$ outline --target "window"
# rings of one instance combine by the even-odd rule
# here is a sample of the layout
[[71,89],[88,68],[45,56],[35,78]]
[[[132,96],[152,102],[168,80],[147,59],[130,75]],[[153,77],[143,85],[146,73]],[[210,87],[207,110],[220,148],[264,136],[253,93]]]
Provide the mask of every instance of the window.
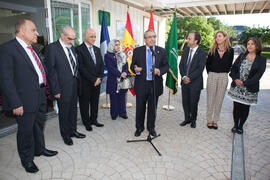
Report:
[[[75,41],[75,45],[78,45],[79,43],[78,38],[79,40],[79,21],[78,8],[78,4],[73,4],[61,2],[57,0],[52,0],[51,3],[52,24],[53,37],[53,41],[55,41],[60,38],[61,34],[61,31],[64,26],[69,25],[73,27],[76,33],[77,40]],[[89,14],[89,20],[90,18],[90,12]]]
[[83,34],[86,29],[91,27],[90,20],[90,6],[89,4],[81,3],[81,19],[82,27],[81,25],[82,29],[82,32]]

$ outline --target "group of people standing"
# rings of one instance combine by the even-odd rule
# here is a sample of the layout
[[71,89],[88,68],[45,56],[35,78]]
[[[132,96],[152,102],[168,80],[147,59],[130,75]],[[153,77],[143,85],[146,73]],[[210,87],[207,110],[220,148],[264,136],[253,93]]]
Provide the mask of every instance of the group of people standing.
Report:
[[[18,151],[22,165],[27,172],[34,173],[39,170],[33,161],[35,156],[54,156],[59,152],[50,150],[45,147],[44,130],[46,107],[46,87],[49,87],[53,99],[57,101],[59,109],[59,125],[61,137],[66,145],[73,145],[72,137],[83,138],[87,136],[77,131],[77,98],[79,97],[80,112],[83,124],[87,131],[93,131],[92,126],[102,127],[105,126],[97,121],[100,87],[104,73],[104,61],[108,69],[107,87],[106,91],[110,96],[110,111],[111,119],[116,120],[117,116],[127,120],[125,96],[128,89],[120,87],[121,82],[129,75],[126,56],[121,50],[119,40],[111,40],[103,61],[99,47],[95,47],[96,33],[91,27],[84,32],[84,42],[74,49],[73,43],[76,39],[76,33],[71,26],[63,26],[60,39],[48,45],[45,50],[45,65],[32,45],[37,42],[38,33],[35,25],[31,20],[21,19],[15,24],[16,38],[0,46],[0,85],[3,97],[3,109],[12,110],[16,118],[18,126],[17,139]],[[228,72],[233,80],[228,94],[234,101],[233,115],[235,124],[232,131],[240,134],[243,133],[243,126],[248,116],[250,104],[256,104],[259,90],[259,81],[266,68],[266,59],[260,55],[262,48],[260,41],[256,38],[249,39],[247,45],[247,51],[239,56],[232,66],[234,52],[230,45],[228,35],[223,31],[218,31],[214,37],[213,45],[210,50],[208,56],[199,46],[201,38],[199,33],[193,32],[189,34],[187,42],[189,47],[184,50],[179,67],[181,76],[182,98],[184,113],[184,121],[179,125],[184,126],[190,123],[192,128],[196,128],[197,113],[201,90],[203,89],[203,71],[206,65],[208,75],[207,86],[207,127],[211,129],[218,129],[217,123],[220,113],[228,82]],[[168,61],[165,49],[156,45],[156,35],[154,31],[148,29],[144,34],[145,45],[134,49],[132,61],[130,68],[136,75],[134,86],[136,97],[136,130],[134,135],[139,137],[145,128],[144,122],[147,103],[147,120],[146,127],[150,135],[157,136],[155,129],[156,112],[159,97],[163,92],[163,75],[167,73],[169,69]]]
[[[43,155],[49,157],[59,153],[45,148],[45,143],[43,131],[46,119],[45,115],[47,110],[46,89],[49,87],[51,93],[52,99],[56,100],[59,108],[59,125],[61,137],[66,145],[73,145],[72,137],[81,138],[86,138],[85,134],[77,132],[77,100],[79,95],[80,110],[83,123],[87,131],[92,131],[92,126],[102,127],[103,125],[97,121],[100,86],[103,77],[104,69],[104,65],[99,48],[94,45],[96,37],[95,31],[89,28],[85,31],[84,38],[84,42],[79,46],[74,48],[73,43],[76,39],[76,34],[74,30],[71,26],[66,26],[62,29],[60,39],[48,45],[45,50],[45,59],[44,64],[33,45],[37,41],[38,33],[35,25],[32,21],[25,19],[21,19],[15,24],[16,33],[16,38],[0,46],[1,57],[0,58],[0,85],[3,97],[3,109],[8,110],[12,110],[18,124],[17,139],[18,152],[23,166],[27,172],[34,173],[39,170],[33,161],[35,156]],[[89,114],[89,104],[91,109]]]
[[228,92],[228,96],[233,100],[233,111],[234,127],[230,130],[234,133],[243,134],[243,126],[248,117],[250,105],[254,105],[257,103],[259,87],[259,82],[266,68],[266,57],[261,56],[262,46],[261,42],[258,38],[254,37],[249,38],[247,42],[246,52],[239,55],[233,64],[234,55],[234,51],[230,44],[228,34],[223,31],[218,31],[214,36],[213,43],[208,55],[198,46],[200,42],[201,38],[199,33],[195,32],[189,34],[187,42],[189,47],[184,50],[179,67],[181,76],[182,94],[182,100],[185,117],[185,119],[179,126],[184,126],[190,123],[192,128],[196,128],[197,112],[201,89],[203,88],[203,78],[202,74],[205,66],[208,74],[207,83],[207,112],[206,110],[207,128],[217,130],[218,126],[217,123],[219,119],[223,101],[226,91],[228,83],[228,73],[232,80],[231,86]]

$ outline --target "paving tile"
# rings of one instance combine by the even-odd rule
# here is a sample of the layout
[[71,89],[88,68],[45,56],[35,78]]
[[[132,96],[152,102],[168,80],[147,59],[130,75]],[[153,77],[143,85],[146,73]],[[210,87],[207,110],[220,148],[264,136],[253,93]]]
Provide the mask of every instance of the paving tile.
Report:
[[[163,156],[159,157],[149,142],[127,143],[126,140],[141,139],[145,139],[149,133],[145,130],[139,138],[134,137],[135,127],[135,98],[128,93],[128,101],[132,103],[133,107],[126,109],[129,117],[126,121],[120,118],[115,121],[111,121],[108,109],[99,109],[99,114],[98,121],[106,125],[101,128],[93,127],[93,131],[87,132],[81,123],[78,124],[78,131],[86,134],[86,138],[82,139],[73,138],[74,146],[68,146],[64,144],[59,132],[59,127],[58,118],[54,118],[47,121],[45,131],[46,146],[50,149],[56,150],[60,153],[54,157],[35,157],[35,162],[41,171],[35,174],[27,174],[21,166],[16,147],[16,135],[15,133],[0,139],[0,180],[56,179],[93,180],[132,180],[136,179],[141,180],[174,180],[231,179],[231,166],[232,144],[233,135],[230,131],[233,125],[232,114],[232,102],[225,96],[219,123],[219,127],[218,131],[210,130],[206,127],[206,91],[202,90],[198,111],[197,129],[191,129],[190,126],[180,127],[179,125],[184,119],[183,111],[181,103],[181,91],[175,96],[171,97],[171,105],[175,106],[176,110],[168,112],[161,109],[162,105],[167,104],[168,96],[167,90],[165,90],[164,95],[159,98],[156,125],[156,130],[161,136],[153,140],[154,145],[160,150]],[[269,117],[270,111],[270,85],[262,82],[261,85],[262,90],[259,93],[259,105],[250,107],[250,115],[244,127],[244,132],[246,175],[246,180],[270,179],[270,121]],[[262,78],[264,82],[269,81],[270,73],[268,68],[267,75]],[[105,96],[100,96],[100,105],[105,104]]]

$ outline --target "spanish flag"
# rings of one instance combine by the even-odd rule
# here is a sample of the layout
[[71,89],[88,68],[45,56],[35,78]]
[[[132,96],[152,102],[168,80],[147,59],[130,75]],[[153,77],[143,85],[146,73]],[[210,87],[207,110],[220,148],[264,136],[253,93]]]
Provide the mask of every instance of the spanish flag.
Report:
[[[134,48],[134,44],[132,28],[129,14],[127,11],[127,18],[125,30],[124,34],[123,43],[122,48],[123,46],[123,51],[126,55],[127,59],[129,72],[132,74],[130,75],[136,75],[131,71],[130,67],[132,60],[133,52]],[[133,88],[130,90],[133,95],[135,95]]]

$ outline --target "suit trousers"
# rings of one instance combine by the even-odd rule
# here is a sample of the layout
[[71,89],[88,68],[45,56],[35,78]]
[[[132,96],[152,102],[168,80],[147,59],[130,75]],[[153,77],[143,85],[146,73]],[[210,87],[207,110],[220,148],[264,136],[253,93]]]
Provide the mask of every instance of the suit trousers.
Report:
[[116,118],[118,116],[124,117],[127,116],[126,107],[126,103],[125,98],[127,90],[120,90],[119,93],[111,93],[110,96],[110,113],[112,118]]
[[46,118],[45,115],[47,108],[47,104],[45,92],[45,88],[41,88],[40,91],[40,104],[36,111],[37,112],[24,112],[22,116],[17,116],[16,119],[18,125],[17,136],[17,144],[18,152],[22,163],[23,162],[24,163],[33,161],[35,153],[39,154],[43,151],[44,151],[45,146],[44,133],[43,135],[44,126]]
[[[145,96],[140,96],[136,95],[136,129],[139,130],[144,130],[144,123],[146,107],[146,103],[148,102],[147,115],[147,130],[150,130],[155,128],[156,112],[158,101],[158,96],[154,96],[156,97],[154,99],[153,88],[153,81],[147,81],[145,89],[146,87],[146,92]],[[155,101],[155,106],[154,104]]]
[[197,117],[198,103],[200,98],[201,88],[197,89],[191,88],[190,84],[184,84],[186,85],[182,85],[182,103],[185,116],[185,121],[191,122],[196,121]]
[[[84,126],[88,127],[97,122],[98,112],[99,101],[100,91],[100,85],[95,87],[96,86],[90,86],[90,84],[87,88],[83,88],[80,96],[79,97],[80,110],[81,116]],[[89,112],[89,104],[90,106],[90,115]]]
[[220,73],[210,72],[208,73],[207,86],[207,107],[206,118],[208,122],[214,122],[216,123],[219,119],[220,114],[226,90],[228,83],[228,73]]
[[57,99],[57,103],[59,108],[59,124],[61,136],[64,137],[70,136],[71,134],[77,131],[77,80],[78,79],[74,78],[72,84],[72,93],[68,100],[64,100],[60,98],[61,99]]

